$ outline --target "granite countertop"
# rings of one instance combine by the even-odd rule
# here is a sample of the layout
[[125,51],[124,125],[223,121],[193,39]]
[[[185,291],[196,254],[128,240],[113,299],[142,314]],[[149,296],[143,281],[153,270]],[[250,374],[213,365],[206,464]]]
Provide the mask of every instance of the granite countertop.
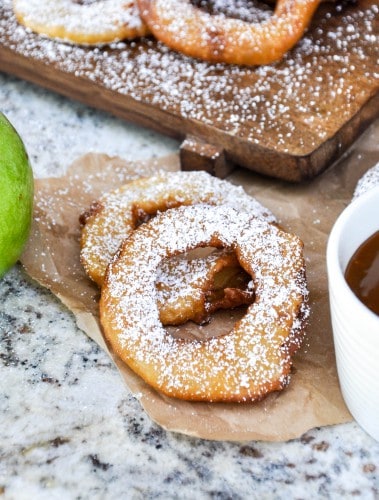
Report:
[[[0,497],[6,499],[24,499],[215,498],[219,499],[260,498],[379,498],[379,446],[354,423],[310,430],[299,439],[284,443],[249,442],[245,443],[211,442],[167,432],[152,422],[128,391],[108,356],[77,327],[72,314],[50,292],[34,283],[17,264],[0,282]],[[177,151],[179,144],[175,141],[117,119],[0,73],[0,108],[14,124],[26,144],[36,177],[58,176],[78,157],[91,150],[132,159],[145,159]]]

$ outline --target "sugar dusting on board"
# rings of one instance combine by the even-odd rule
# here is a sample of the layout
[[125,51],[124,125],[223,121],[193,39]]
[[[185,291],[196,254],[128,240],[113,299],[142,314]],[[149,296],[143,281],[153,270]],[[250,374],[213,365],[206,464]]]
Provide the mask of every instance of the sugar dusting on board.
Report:
[[[372,61],[378,58],[378,6],[364,1],[359,9],[330,6],[320,14],[318,22],[282,62],[253,69],[204,63],[177,54],[151,39],[144,39],[133,42],[122,42],[106,47],[89,49],[56,42],[31,33],[18,24],[12,15],[11,0],[5,0],[1,9],[0,42],[18,53],[47,63],[63,71],[91,81],[104,88],[185,118],[214,126],[230,134],[237,134],[252,143],[260,143],[263,135],[271,130],[275,133],[266,146],[285,152],[289,150],[304,154],[304,138],[298,129],[307,130],[307,147],[314,148],[334,131],[333,120],[339,119],[343,124],[366,99],[366,89],[379,80],[379,72],[372,70]],[[354,85],[358,71],[361,84],[358,91]],[[335,108],[339,112],[336,119]]]
[[271,14],[271,10],[272,10],[268,4],[260,4],[258,8],[253,2],[245,0],[195,0],[190,2],[195,6],[213,14],[240,19],[247,22],[259,22],[268,18]]

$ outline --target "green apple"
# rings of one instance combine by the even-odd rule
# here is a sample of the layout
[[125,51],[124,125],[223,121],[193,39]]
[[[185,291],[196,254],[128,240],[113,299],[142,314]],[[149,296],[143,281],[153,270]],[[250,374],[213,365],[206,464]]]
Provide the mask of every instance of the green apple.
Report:
[[34,186],[32,170],[25,147],[18,133],[5,116],[0,111],[0,278],[12,266],[16,263],[21,254],[29,235],[32,219]]

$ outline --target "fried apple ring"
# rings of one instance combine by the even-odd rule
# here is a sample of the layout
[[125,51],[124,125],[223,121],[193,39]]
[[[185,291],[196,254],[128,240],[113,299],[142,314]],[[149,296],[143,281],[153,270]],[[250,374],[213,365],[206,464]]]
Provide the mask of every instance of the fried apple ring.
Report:
[[[226,206],[193,205],[167,210],[136,229],[123,244],[120,251],[108,268],[100,299],[100,319],[105,338],[116,355],[147,383],[166,396],[195,401],[226,402],[256,401],[273,391],[282,390],[289,382],[292,355],[301,342],[307,308],[306,300],[307,294],[302,242],[294,235],[286,233],[263,220]],[[195,248],[206,246],[234,250],[241,265],[254,281],[256,299],[242,319],[236,323],[229,333],[203,341],[178,339],[168,334],[159,320],[155,286],[157,270],[163,259],[170,258]]]
[[169,208],[198,203],[219,204],[224,203],[268,220],[274,222],[275,218],[270,211],[262,206],[258,201],[251,197],[241,188],[202,171],[161,172],[153,176],[141,178],[130,182],[111,192],[106,194],[99,200],[94,203],[88,213],[84,214],[80,219],[83,224],[81,238],[81,262],[88,276],[100,286],[102,285],[106,269],[109,263],[124,239],[128,237],[141,221],[148,219],[159,211],[163,211]]
[[269,64],[279,60],[300,40],[309,25],[313,15],[322,0],[278,0],[272,16],[260,23],[250,23],[218,14],[212,15],[192,5],[189,0],[138,0],[141,15],[154,36],[170,48],[189,56],[206,61],[243,65],[258,65]]
[[100,45],[115,42],[120,40],[136,38],[147,34],[148,30],[140,16],[136,0],[102,0],[96,1],[76,0],[13,0],[13,9],[16,17],[19,22],[33,31],[51,38],[73,43],[85,45]]

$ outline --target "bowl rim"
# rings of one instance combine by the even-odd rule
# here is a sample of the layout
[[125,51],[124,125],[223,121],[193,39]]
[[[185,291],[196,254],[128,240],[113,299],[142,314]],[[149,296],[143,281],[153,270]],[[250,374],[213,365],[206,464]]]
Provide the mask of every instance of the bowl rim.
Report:
[[[339,257],[339,249],[341,234],[350,218],[355,212],[360,210],[365,205],[376,202],[379,208],[379,186],[375,186],[355,199],[348,205],[343,210],[337,218],[332,228],[327,241],[326,257],[328,281],[334,281],[342,292],[348,294],[349,300],[351,302],[361,309],[364,314],[379,323],[379,316],[368,308],[353,292],[346,281],[344,274],[341,268]],[[378,227],[379,232],[379,209],[377,215]],[[329,282],[329,290],[331,285]]]

